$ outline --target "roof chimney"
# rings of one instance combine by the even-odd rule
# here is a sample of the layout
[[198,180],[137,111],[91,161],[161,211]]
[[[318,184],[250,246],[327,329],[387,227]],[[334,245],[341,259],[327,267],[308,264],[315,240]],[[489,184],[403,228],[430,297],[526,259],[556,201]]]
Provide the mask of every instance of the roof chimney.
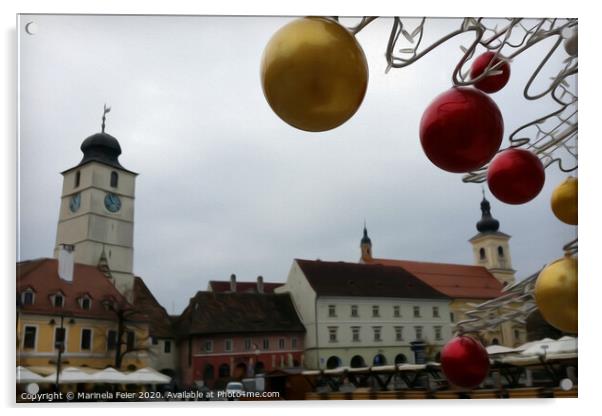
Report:
[[231,274],[230,279],[230,291],[232,292],[236,292],[236,276],[235,274]]
[[62,244],[59,252],[58,261],[58,274],[60,278],[66,281],[71,282],[73,281],[74,263],[74,252],[75,248],[74,245]]
[[261,275],[257,277],[257,292],[260,293],[264,293],[264,285],[263,278]]

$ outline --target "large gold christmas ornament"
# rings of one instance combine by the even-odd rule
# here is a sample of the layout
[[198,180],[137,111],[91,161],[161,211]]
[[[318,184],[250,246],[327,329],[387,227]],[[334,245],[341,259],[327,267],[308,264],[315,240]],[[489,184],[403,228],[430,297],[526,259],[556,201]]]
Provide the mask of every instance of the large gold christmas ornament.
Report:
[[564,257],[555,261],[544,268],[540,273],[537,280],[534,293],[537,306],[545,320],[551,325],[562,331],[570,333],[578,333],[578,264],[577,259],[569,255],[565,255]]
[[362,49],[353,34],[334,20],[318,17],[310,17],[297,19],[283,27],[274,34],[265,48],[261,65],[261,80],[264,94],[273,111],[287,123],[299,129],[314,132],[330,130],[344,123],[356,112],[362,102],[367,88],[368,78],[368,68],[366,59]]
[[578,225],[578,179],[573,177],[568,177],[565,181],[555,188],[552,194],[551,205],[552,210],[557,218],[563,222],[572,225]]

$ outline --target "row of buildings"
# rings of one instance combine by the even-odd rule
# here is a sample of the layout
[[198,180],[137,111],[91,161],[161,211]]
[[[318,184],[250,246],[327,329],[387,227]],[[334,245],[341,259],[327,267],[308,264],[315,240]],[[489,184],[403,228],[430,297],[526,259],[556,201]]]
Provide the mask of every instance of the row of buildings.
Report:
[[[241,282],[233,275],[227,281],[210,281],[207,288],[193,295],[184,311],[179,316],[170,316],[155,298],[142,279],[133,272],[133,234],[136,173],[124,168],[118,160],[121,150],[119,142],[104,131],[104,116],[102,131],[85,139],[81,146],[83,157],[79,164],[63,172],[63,184],[54,257],[17,262],[17,364],[47,374],[64,365],[97,368],[113,367],[128,371],[149,366],[173,377],[179,385],[205,384],[214,387],[228,380],[284,368],[326,369],[343,366],[365,367],[437,358],[441,349],[454,333],[454,326],[473,305],[499,296],[504,286],[514,282],[508,235],[499,231],[499,222],[491,216],[489,203],[484,197],[481,203],[482,218],[477,224],[477,233],[470,241],[474,255],[474,265],[460,265],[373,258],[372,243],[364,226],[360,258],[357,263],[294,259],[287,278],[280,282],[264,282],[261,276],[252,282]],[[519,324],[505,323],[483,335],[485,343],[513,346],[525,342],[525,328]]]

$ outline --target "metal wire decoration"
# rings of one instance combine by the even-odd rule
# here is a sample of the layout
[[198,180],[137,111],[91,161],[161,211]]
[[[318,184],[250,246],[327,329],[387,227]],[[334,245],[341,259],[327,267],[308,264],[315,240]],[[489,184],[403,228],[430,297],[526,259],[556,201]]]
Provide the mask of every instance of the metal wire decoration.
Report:
[[[578,96],[576,88],[576,79],[578,71],[577,42],[578,20],[549,18],[535,19],[510,18],[504,19],[463,18],[460,27],[425,47],[423,43],[427,18],[415,19],[394,17],[385,55],[387,63],[386,71],[407,67],[456,36],[470,32],[474,33],[474,39],[468,47],[461,46],[462,54],[453,71],[452,82],[454,86],[469,86],[489,76],[499,74],[502,61],[510,61],[534,46],[552,38],[553,43],[530,75],[523,89],[523,97],[529,101],[549,98],[558,107],[553,111],[518,127],[509,136],[509,148],[525,148],[537,155],[546,169],[555,163],[562,172],[572,172],[577,170],[578,110]],[[484,333],[498,331],[501,324],[510,321],[522,326],[526,324],[527,317],[537,308],[533,294],[539,271],[525,279],[504,288],[501,296],[477,305],[471,303],[464,319],[454,326],[458,333]],[[470,79],[470,62],[478,47],[496,53],[483,73],[474,79]],[[551,77],[545,88],[536,91],[535,84],[541,84],[544,71],[551,69],[550,60],[562,43],[567,56],[559,70]],[[469,172],[461,179],[466,183],[480,183],[485,182],[488,164],[475,171]],[[377,18],[364,16],[359,23],[348,29],[355,35]],[[573,255],[577,253],[577,239],[564,246],[564,251]],[[572,40],[574,45],[567,45]]]
[[[534,287],[540,272],[539,271],[523,280],[514,284],[504,288],[501,296],[477,305],[471,304],[472,309],[464,313],[468,317],[455,325],[455,329],[459,334],[466,333],[493,332],[498,331],[501,324],[508,321],[513,322],[519,325],[525,325],[527,317],[537,309],[534,296]],[[576,239],[562,246],[566,254],[576,255],[578,251],[578,240]]]
[[[423,45],[425,29],[427,18],[422,18],[416,26],[410,29],[410,22],[415,24],[416,19],[394,17],[385,55],[388,66],[386,71],[403,68],[412,64],[456,36],[470,32],[474,33],[474,39],[468,47],[460,46],[463,53],[453,72],[452,80],[453,86],[469,86],[488,76],[500,74],[501,61],[495,59],[510,61],[530,48],[548,39],[556,40],[533,71],[524,88],[523,95],[526,100],[537,100],[547,97],[555,102],[557,109],[517,128],[509,136],[510,147],[528,149],[538,156],[546,168],[556,163],[562,172],[571,172],[577,170],[577,105],[576,78],[578,70],[578,61],[576,43],[578,20],[549,18],[535,19],[508,18],[504,19],[463,18],[458,29],[444,36],[427,46]],[[567,57],[556,74],[551,77],[547,87],[539,91],[535,90],[534,84],[541,81],[543,70],[548,69],[550,59],[564,41]],[[469,63],[478,47],[495,52],[495,56],[482,74],[472,80],[469,75]],[[464,182],[480,183],[486,180],[487,165],[475,171],[467,173],[463,178]],[[377,17],[363,17],[359,23],[348,30],[356,34],[373,21]],[[570,50],[566,44],[574,37],[574,50]]]

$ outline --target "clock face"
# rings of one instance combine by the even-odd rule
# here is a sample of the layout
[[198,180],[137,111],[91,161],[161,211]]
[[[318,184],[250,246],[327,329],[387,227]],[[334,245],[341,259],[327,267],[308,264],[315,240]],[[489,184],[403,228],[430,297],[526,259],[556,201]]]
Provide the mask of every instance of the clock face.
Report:
[[117,212],[120,210],[121,206],[121,201],[118,195],[111,193],[107,193],[104,200],[105,206],[110,212]]
[[81,204],[81,195],[82,194],[78,193],[73,195],[72,196],[69,203],[69,209],[70,207],[71,212],[75,213],[79,208]]

